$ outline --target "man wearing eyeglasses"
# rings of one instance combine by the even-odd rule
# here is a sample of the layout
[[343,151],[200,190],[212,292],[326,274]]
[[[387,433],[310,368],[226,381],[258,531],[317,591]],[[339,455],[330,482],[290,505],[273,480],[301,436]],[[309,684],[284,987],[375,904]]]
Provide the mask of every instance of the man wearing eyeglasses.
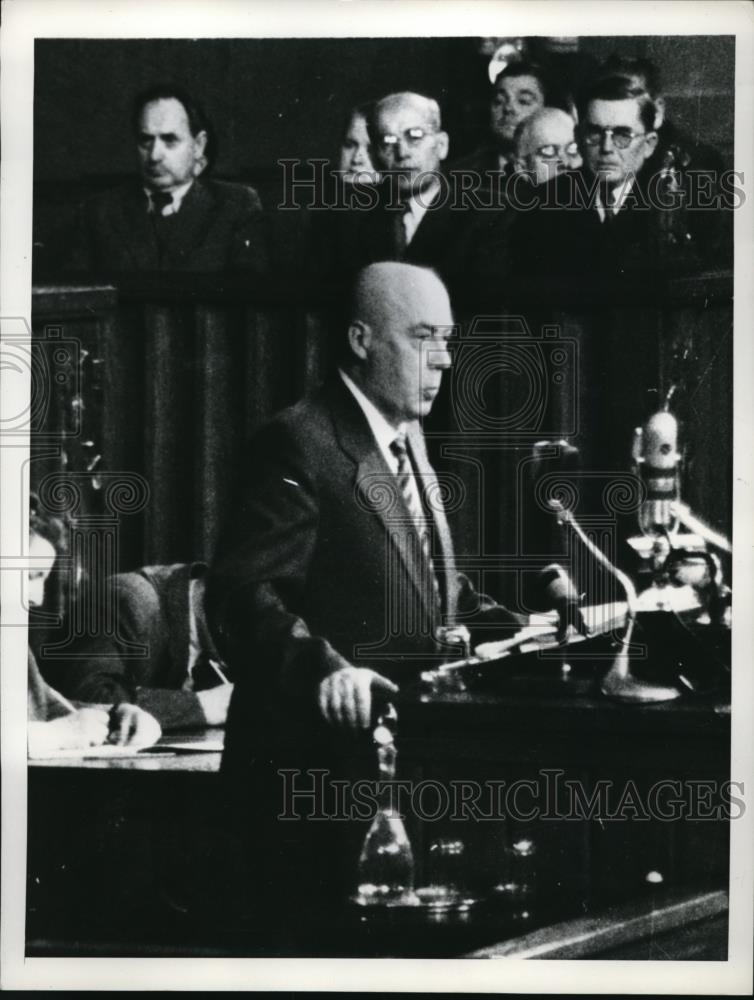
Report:
[[683,204],[674,192],[667,190],[663,176],[648,164],[658,142],[656,127],[657,107],[647,92],[634,86],[625,76],[597,80],[581,102],[577,141],[584,162],[582,170],[566,172],[537,189],[538,210],[519,213],[515,227],[515,241],[518,249],[516,270],[526,276],[539,278],[550,291],[559,285],[572,290],[574,281],[582,281],[585,288],[595,289],[599,283],[652,278],[671,268],[693,266],[697,263],[696,247],[689,232]]
[[580,139],[586,168],[598,182],[596,206],[601,222],[610,222],[610,216],[617,216],[624,204],[644,163],[654,152],[658,139],[654,126],[656,111],[654,103],[646,93],[629,91],[623,95],[623,85],[606,81],[606,85],[598,90],[597,94],[605,93],[605,97],[597,96],[587,104],[585,119],[580,129]]
[[543,108],[520,124],[515,132],[516,151],[515,170],[527,174],[535,185],[545,184],[566,171],[582,167],[582,158],[574,136],[574,120],[568,113],[556,108]]
[[440,107],[434,99],[412,92],[390,94],[376,102],[370,123],[373,155],[383,177],[376,207],[370,211],[357,213],[357,254],[349,263],[353,269],[381,260],[402,261],[435,268],[449,284],[463,274],[473,209],[455,204],[453,191],[441,169],[450,145],[448,134],[442,129]]

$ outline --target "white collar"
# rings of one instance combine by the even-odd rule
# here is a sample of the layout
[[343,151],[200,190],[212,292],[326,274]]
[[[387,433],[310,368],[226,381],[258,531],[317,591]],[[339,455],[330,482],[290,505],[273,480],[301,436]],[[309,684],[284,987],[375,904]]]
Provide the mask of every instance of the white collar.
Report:
[[609,206],[604,206],[598,189],[596,195],[595,205],[602,221],[604,221],[606,210],[609,210],[613,215],[617,215],[620,211],[635,182],[635,175],[629,174],[622,183],[611,188],[611,202]]
[[[171,196],[172,202],[162,213],[164,215],[176,214],[180,209],[183,200],[187,193],[194,183],[193,179],[186,183],[175,188],[168,192]],[[143,188],[147,197],[151,211],[152,205],[152,196],[155,192],[147,188]]]
[[437,198],[440,192],[440,182],[436,176],[433,176],[430,182],[424,190],[416,193],[406,202],[406,207],[413,217],[417,225],[421,220],[426,212],[432,205]]
[[376,442],[391,468],[396,464],[396,460],[392,453],[390,445],[395,441],[398,434],[407,432],[406,424],[402,423],[397,427],[393,426],[373,403],[343,370],[339,368],[339,374],[344,383],[354,397],[365,416]]

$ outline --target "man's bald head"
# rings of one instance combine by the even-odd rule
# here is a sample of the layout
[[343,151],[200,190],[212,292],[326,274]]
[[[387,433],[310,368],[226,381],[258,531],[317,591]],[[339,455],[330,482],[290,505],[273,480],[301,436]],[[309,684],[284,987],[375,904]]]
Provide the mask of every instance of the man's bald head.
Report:
[[386,261],[368,265],[357,276],[354,289],[352,318],[362,320],[377,328],[400,316],[408,317],[430,300],[447,306],[447,313],[450,313],[448,293],[440,278],[428,268],[398,262]]
[[370,265],[360,272],[355,283],[352,316],[348,332],[349,357],[346,369],[367,396],[394,425],[427,415],[438,392],[443,372],[450,364],[446,341],[452,330],[453,322],[448,293],[439,277],[428,269],[396,262],[382,262]]
[[519,125],[515,134],[516,156],[516,169],[531,174],[534,183],[539,184],[544,183],[566,170],[578,168],[581,164],[581,159],[575,139],[573,118],[562,109],[547,107],[539,110]]

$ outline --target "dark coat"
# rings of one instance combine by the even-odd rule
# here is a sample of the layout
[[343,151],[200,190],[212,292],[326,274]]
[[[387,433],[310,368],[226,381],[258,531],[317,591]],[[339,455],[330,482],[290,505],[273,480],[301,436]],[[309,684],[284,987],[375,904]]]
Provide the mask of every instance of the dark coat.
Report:
[[104,703],[132,702],[153,715],[164,730],[207,725],[195,692],[181,689],[188,672],[190,633],[189,600],[189,579],[203,568],[198,564],[176,564],[168,566],[153,566],[114,577],[117,616],[114,635],[93,637],[83,641],[72,660],[60,668],[60,689],[68,696],[82,701]]
[[[433,636],[439,617],[420,550],[412,543],[411,520],[397,482],[386,464],[360,407],[337,375],[323,389],[279,414],[256,434],[244,462],[244,479],[228,535],[222,542],[208,580],[207,613],[219,647],[237,679],[227,721],[223,769],[241,838],[259,837],[264,865],[251,865],[249,898],[264,900],[266,920],[282,909],[286,929],[299,918],[307,935],[312,933],[311,919],[322,921],[327,904],[341,900],[353,884],[363,827],[360,823],[279,822],[283,775],[297,769],[305,786],[315,768],[323,768],[329,779],[351,781],[376,769],[370,731],[355,733],[327,725],[319,718],[317,692],[320,680],[348,663],[373,669],[401,683],[416,679],[422,669],[438,663],[438,646]],[[446,621],[462,610],[479,611],[480,599],[457,570],[446,515],[435,514],[433,562],[443,589]],[[415,424],[408,436],[416,470],[431,494],[437,480],[428,462],[421,434]],[[511,624],[513,616],[494,605],[485,611]],[[317,806],[328,813],[328,790]]]
[[377,203],[339,214],[344,217],[338,220],[338,245],[333,248],[333,272],[349,284],[357,270],[373,262],[397,260],[434,269],[448,286],[452,296],[468,276],[468,260],[480,214],[469,200],[460,200],[451,177],[444,177],[439,195],[428,207],[408,245],[402,246],[398,228],[402,226],[402,213],[391,197],[391,191],[387,181],[380,186],[374,197]]
[[[396,680],[415,679],[423,668],[441,661],[433,630],[440,622],[423,575],[426,569],[416,548],[408,509],[360,408],[338,375],[323,389],[276,416],[254,439],[245,462],[245,479],[233,523],[208,578],[207,612],[222,654],[235,672],[239,699],[244,682],[257,693],[266,688],[268,705],[282,696],[287,714],[296,698],[315,709],[318,682],[347,662],[371,668]],[[445,623],[455,621],[457,613],[487,609],[490,622],[495,608],[509,625],[515,618],[499,606],[482,603],[467,579],[456,571],[452,540],[444,511],[434,511],[434,564],[443,590]],[[422,436],[416,424],[408,435],[415,465],[430,495],[438,480],[428,461]]]
[[177,214],[156,220],[148,212],[146,194],[137,182],[98,195],[85,202],[80,209],[77,228],[62,264],[65,270],[89,271],[103,274],[146,271],[183,271],[206,272],[239,269],[262,273],[267,269],[268,255],[266,225],[258,195],[252,188],[240,184],[198,179],[188,191]]
[[510,238],[515,247],[512,257],[514,275],[539,283],[540,292],[567,293],[608,291],[636,284],[647,284],[668,275],[698,268],[700,260],[699,250],[690,234],[686,213],[682,206],[662,208],[658,205],[657,178],[645,171],[639,174],[620,211],[608,222],[602,222],[593,201],[595,182],[586,172],[574,171],[562,175],[548,184],[536,188],[536,203],[534,209],[517,212]]

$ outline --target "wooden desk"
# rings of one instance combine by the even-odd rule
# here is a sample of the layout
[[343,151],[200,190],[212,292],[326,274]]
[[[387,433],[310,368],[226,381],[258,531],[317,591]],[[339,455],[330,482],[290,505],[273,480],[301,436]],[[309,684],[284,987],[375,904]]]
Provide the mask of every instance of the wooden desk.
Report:
[[[29,769],[29,906],[27,937],[29,954],[263,954],[252,924],[234,916],[231,892],[243,883],[244,866],[254,855],[253,829],[240,838],[225,823],[226,794],[216,754],[189,754],[109,760],[33,762]],[[666,929],[668,953],[682,926],[714,918],[718,953],[725,936],[724,894],[728,868],[728,821],[677,820],[672,822],[553,818],[526,824],[510,817],[495,822],[421,823],[406,817],[417,863],[417,882],[424,880],[430,841],[449,835],[465,840],[469,880],[481,892],[505,878],[506,852],[514,838],[528,835],[536,844],[536,894],[528,920],[515,920],[503,909],[484,911],[464,926],[433,927],[430,933],[407,933],[401,928],[368,934],[347,916],[338,946],[343,954],[463,955],[496,948],[574,919],[656,905],[660,898],[692,900],[715,892],[715,913],[682,906]],[[630,780],[642,796],[656,780],[719,782],[729,776],[729,712],[723,699],[691,699],[645,707],[616,705],[584,692],[570,694],[552,687],[550,699],[517,691],[448,695],[425,702],[407,692],[399,700],[399,776],[415,780],[542,780],[542,771],[556,770],[590,794],[602,778],[620,788]],[[618,949],[640,939],[616,933],[609,941]],[[663,882],[656,890],[645,879],[650,871],[660,872]],[[595,954],[608,939],[596,935]]]

